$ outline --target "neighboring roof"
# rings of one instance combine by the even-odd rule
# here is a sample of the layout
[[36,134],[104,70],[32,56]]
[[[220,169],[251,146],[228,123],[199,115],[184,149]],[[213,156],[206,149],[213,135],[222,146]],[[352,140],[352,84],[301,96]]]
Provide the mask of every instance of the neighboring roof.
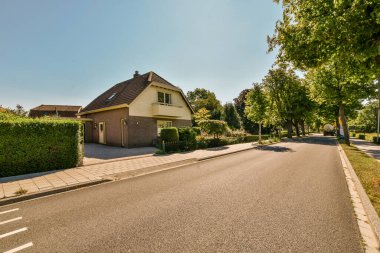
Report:
[[119,105],[129,104],[133,102],[136,97],[146,88],[153,82],[156,82],[170,86],[174,89],[178,90],[181,94],[185,100],[192,112],[193,110],[190,105],[182,91],[179,87],[175,86],[158,75],[151,71],[141,75],[136,76],[131,79],[122,82],[115,85],[106,91],[96,98],[89,104],[85,108],[81,110],[80,114],[84,114],[87,112],[109,107],[115,107]]
[[43,105],[43,104],[41,105],[36,107],[30,110],[33,111],[62,111],[77,112],[82,108],[81,106],[65,105]]

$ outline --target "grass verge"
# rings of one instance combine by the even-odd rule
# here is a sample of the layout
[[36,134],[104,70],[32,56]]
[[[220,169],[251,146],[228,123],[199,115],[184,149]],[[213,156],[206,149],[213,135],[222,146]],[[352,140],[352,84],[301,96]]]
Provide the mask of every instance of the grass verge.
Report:
[[363,186],[371,202],[380,217],[380,163],[375,159],[369,156],[354,146],[349,146],[345,144],[341,144],[341,145],[349,160],[352,166]]

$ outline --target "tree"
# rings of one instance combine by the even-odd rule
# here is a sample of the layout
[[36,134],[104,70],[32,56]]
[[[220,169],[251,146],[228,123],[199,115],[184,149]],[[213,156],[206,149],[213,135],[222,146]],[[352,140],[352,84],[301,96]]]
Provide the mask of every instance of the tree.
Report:
[[187,94],[187,97],[191,105],[197,113],[197,111],[202,108],[205,108],[210,111],[211,115],[211,119],[221,120],[223,112],[223,108],[220,102],[216,97],[215,93],[212,92],[203,88],[197,88],[193,91],[189,91]]
[[210,111],[205,108],[203,108],[199,109],[194,115],[194,118],[196,123],[199,124],[199,122],[207,120],[209,120],[211,116]]
[[254,83],[252,88],[248,93],[246,97],[246,104],[245,113],[250,120],[254,121],[259,123],[259,143],[261,143],[261,127],[266,117],[267,105],[267,101],[263,88],[260,84],[256,83]]
[[[333,61],[341,71],[336,71],[337,67],[335,67],[336,74],[342,86],[353,83],[357,85],[374,81],[377,76],[378,90],[378,95],[380,99],[380,0],[358,0],[314,1],[292,0],[282,0],[283,20],[277,22],[274,37],[268,38],[269,52],[279,45],[279,59],[289,61],[296,67],[306,70],[313,68],[318,68],[324,65],[330,66]],[[339,107],[346,136],[348,133],[345,121],[343,107]],[[342,79],[340,72],[345,72]],[[350,142],[347,135],[346,143]],[[274,0],[279,4],[279,0]],[[363,82],[364,78],[368,80]]]
[[9,108],[4,108],[0,106],[0,111],[3,112],[7,112],[18,116],[25,117],[29,114],[28,113],[21,105],[17,104],[15,109]]
[[366,132],[372,132],[376,131],[377,121],[377,109],[378,101],[376,100],[372,100],[374,101],[370,101],[365,105],[364,106],[362,110],[360,110],[356,118],[352,120],[352,124],[357,127],[359,126]]
[[283,125],[287,128],[288,134],[287,133],[288,138],[292,138],[293,126],[294,126],[296,130],[297,136],[299,136],[299,124],[302,124],[305,120],[308,114],[312,113],[312,103],[309,98],[307,89],[301,82],[300,78],[295,74],[294,70],[290,68],[285,64],[281,64],[270,70],[263,80],[263,85],[266,95],[267,93],[269,104],[269,109],[268,114],[270,115],[269,119],[275,124]]
[[335,115],[337,128],[339,125],[338,115],[341,120],[344,133],[345,143],[350,145],[347,121],[347,109],[355,110],[356,109],[360,109],[362,101],[375,93],[375,86],[374,82],[357,82],[353,80],[350,72],[343,69],[335,62],[332,62],[327,64],[322,65],[318,68],[309,71],[307,75],[308,82],[312,84],[315,102],[328,104],[332,109],[331,114]]
[[243,89],[245,90],[241,91],[238,97],[234,99],[234,103],[236,110],[239,115],[241,120],[241,124],[244,130],[252,134],[255,133],[256,129],[258,128],[258,124],[248,119],[245,113],[245,111],[246,103],[245,105],[246,97],[247,93],[251,90],[249,89]]
[[227,132],[228,128],[227,124],[225,121],[219,120],[206,120],[200,122],[200,125],[203,131],[207,132],[206,133],[214,135],[214,139],[219,139],[219,136]]
[[230,128],[234,130],[239,129],[240,129],[241,125],[239,116],[233,103],[226,103],[223,108],[224,108],[224,116],[223,118],[227,123]]

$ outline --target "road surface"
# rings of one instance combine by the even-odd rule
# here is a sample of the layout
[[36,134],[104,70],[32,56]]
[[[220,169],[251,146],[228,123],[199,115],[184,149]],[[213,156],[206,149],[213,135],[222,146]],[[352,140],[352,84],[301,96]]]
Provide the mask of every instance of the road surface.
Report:
[[319,136],[300,141],[287,142],[222,157],[166,171],[127,180],[118,181],[12,205],[0,207],[0,240],[0,252],[15,249],[25,252],[217,252],[363,252],[360,242],[360,235],[355,219],[338,152],[333,139]]

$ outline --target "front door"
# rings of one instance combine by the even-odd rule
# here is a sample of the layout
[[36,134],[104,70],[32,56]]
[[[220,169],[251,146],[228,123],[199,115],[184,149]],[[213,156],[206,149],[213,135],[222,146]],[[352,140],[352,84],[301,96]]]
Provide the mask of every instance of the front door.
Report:
[[105,122],[99,122],[99,143],[104,144],[106,144],[105,133],[106,131],[105,126],[106,128]]

